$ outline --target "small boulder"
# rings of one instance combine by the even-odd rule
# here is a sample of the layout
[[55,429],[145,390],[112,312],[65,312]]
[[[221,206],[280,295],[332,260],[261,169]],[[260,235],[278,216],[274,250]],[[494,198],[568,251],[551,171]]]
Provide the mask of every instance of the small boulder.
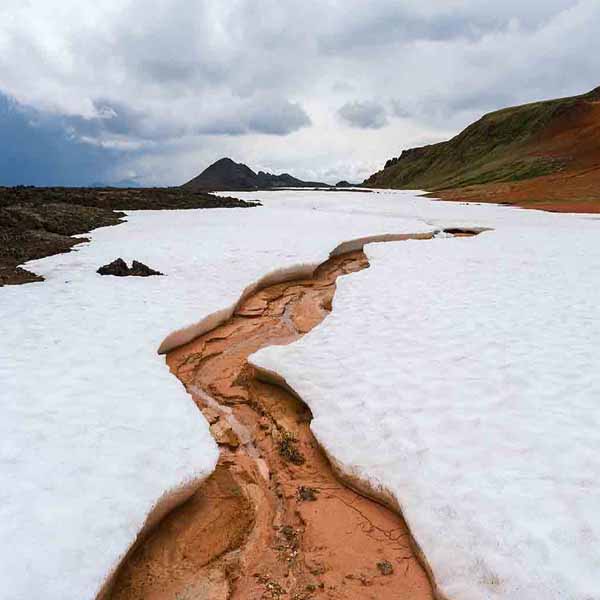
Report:
[[129,275],[129,269],[125,261],[121,258],[117,258],[117,259],[106,265],[100,267],[97,271],[100,275],[109,275],[120,276],[120,277]]
[[228,446],[234,449],[240,445],[240,441],[237,435],[226,421],[220,420],[210,426],[210,431],[218,444]]
[[202,412],[206,419],[211,425],[215,423],[219,420],[220,416],[219,412],[212,408],[207,406],[202,407]]
[[313,502],[317,500],[317,495],[320,491],[316,489],[308,486],[300,486],[297,491],[297,496],[299,500],[304,502],[309,501]]
[[117,258],[117,259],[106,265],[100,267],[97,271],[100,275],[110,275],[122,277],[129,276],[135,276],[144,277],[158,275],[163,275],[161,272],[157,271],[138,261],[134,260],[131,268],[127,266],[126,262],[121,258]]
[[385,560],[383,560],[377,563],[377,567],[381,574],[385,576],[389,576],[393,574],[394,570],[392,565],[389,561]]
[[138,261],[133,260],[129,275],[134,276],[139,276],[143,277],[159,275],[163,275],[161,272],[157,271]]

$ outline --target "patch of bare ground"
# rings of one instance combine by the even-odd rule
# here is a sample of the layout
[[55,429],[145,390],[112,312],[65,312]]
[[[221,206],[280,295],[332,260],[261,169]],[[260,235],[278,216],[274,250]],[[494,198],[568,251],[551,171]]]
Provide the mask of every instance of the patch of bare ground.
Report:
[[[323,599],[424,600],[434,598],[431,583],[415,552],[407,526],[400,515],[340,483],[310,429],[311,413],[306,405],[290,391],[261,379],[259,374],[248,362],[248,357],[262,347],[292,343],[321,322],[331,310],[336,278],[370,266],[362,249],[332,257],[317,269],[312,277],[268,286],[244,300],[231,319],[195,340],[170,352],[166,358],[171,371],[181,380],[208,422],[221,451],[217,468],[190,500],[175,510],[132,550],[115,576],[109,596],[112,600],[263,600],[284,598],[296,600]],[[409,237],[424,239],[430,235],[421,234]],[[459,235],[479,233],[460,230]]]

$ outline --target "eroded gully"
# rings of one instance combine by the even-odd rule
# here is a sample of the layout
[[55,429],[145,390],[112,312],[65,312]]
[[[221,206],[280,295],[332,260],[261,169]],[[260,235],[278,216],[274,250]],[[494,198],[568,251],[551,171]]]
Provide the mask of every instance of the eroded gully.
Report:
[[[113,600],[197,600],[330,599],[424,600],[433,598],[432,586],[417,554],[402,516],[341,483],[310,430],[311,412],[297,396],[267,380],[248,363],[248,356],[265,346],[291,343],[319,324],[331,310],[336,278],[370,266],[362,249],[333,257],[317,268],[312,277],[268,286],[244,300],[229,320],[191,342],[168,353],[167,362],[172,372],[180,379],[210,424],[211,432],[220,448],[218,467],[189,500],[166,516],[128,555],[113,579],[109,596]],[[452,230],[455,235],[475,235],[477,230]],[[406,239],[428,239],[431,234],[406,235]]]

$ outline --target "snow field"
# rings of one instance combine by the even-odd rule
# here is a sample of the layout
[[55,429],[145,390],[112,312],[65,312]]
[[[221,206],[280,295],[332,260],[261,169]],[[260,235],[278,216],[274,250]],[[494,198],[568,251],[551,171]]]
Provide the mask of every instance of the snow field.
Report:
[[529,223],[532,214],[513,210],[514,218],[477,237],[367,245],[371,268],[339,280],[332,313],[325,322],[294,345],[262,349],[250,359],[260,367],[279,374],[308,404],[314,413],[312,428],[321,443],[350,479],[358,478],[395,496],[433,574],[441,596],[455,600],[479,600],[483,598],[590,600],[600,598],[600,454],[600,252],[598,221],[564,215],[553,228],[546,215],[541,215],[539,228]]

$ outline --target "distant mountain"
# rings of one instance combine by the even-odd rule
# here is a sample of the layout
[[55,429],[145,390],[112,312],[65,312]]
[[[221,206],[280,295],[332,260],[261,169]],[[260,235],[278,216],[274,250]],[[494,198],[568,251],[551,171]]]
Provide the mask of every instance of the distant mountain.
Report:
[[257,173],[244,164],[235,162],[229,158],[222,158],[208,167],[199,175],[183,185],[183,188],[194,191],[234,191],[259,190],[288,187],[330,187],[326,184],[317,182],[306,182],[287,174],[276,175],[261,171]]
[[93,188],[141,188],[141,184],[135,180],[131,179],[126,179],[115,182],[108,183],[104,182],[95,182],[86,187]]
[[407,189],[424,189],[443,199],[499,202],[544,209],[583,212],[598,212],[600,208],[600,87],[584,95],[529,104],[501,110],[487,114],[449,141],[404,151],[399,157],[388,160],[384,168],[364,181],[365,186]]

